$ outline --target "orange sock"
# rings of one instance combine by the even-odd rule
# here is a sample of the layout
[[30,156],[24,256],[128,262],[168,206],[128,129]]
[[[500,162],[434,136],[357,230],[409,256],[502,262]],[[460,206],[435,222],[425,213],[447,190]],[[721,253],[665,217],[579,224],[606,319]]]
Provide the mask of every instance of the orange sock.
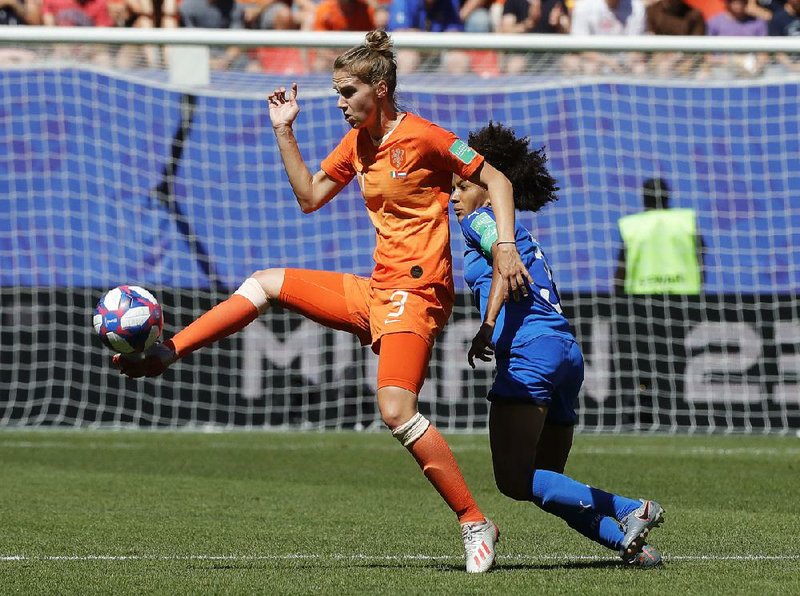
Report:
[[457,515],[460,523],[479,522],[485,519],[473,498],[449,446],[435,427],[431,425],[424,434],[411,445],[409,450],[422,469],[424,474],[433,485],[450,507]]
[[258,309],[250,300],[238,294],[234,294],[228,299],[218,304],[175,335],[171,340],[178,356],[183,357],[198,349],[230,335],[242,329],[258,317]]

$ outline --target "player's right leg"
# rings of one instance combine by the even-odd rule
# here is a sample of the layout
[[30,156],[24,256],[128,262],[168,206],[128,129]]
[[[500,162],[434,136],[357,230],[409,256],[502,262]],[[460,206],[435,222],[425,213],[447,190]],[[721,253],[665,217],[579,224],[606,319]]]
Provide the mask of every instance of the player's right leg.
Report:
[[230,335],[244,328],[268,308],[272,298],[276,297],[282,283],[284,275],[284,269],[271,269],[258,272],[246,280],[231,297],[215,306],[167,341],[156,344],[146,351],[143,359],[129,359],[118,354],[114,356],[113,361],[123,374],[134,378],[144,376],[152,377],[160,375],[174,362],[198,349]]
[[151,347],[140,360],[126,359],[117,354],[114,358],[114,364],[119,367],[122,373],[132,377],[157,376],[163,373],[172,363],[202,347],[209,345],[244,328],[269,308],[270,304],[276,301],[287,308],[332,328],[349,331],[360,337],[364,343],[369,341],[369,330],[359,321],[354,319],[348,307],[348,281],[356,276],[331,272],[276,268],[257,271],[241,285],[231,297],[212,308],[164,343]]
[[[641,506],[620,520],[624,537],[620,547],[620,554],[625,562],[635,562],[640,559],[644,551],[645,541],[650,531],[663,523],[665,510],[655,501],[641,499]],[[651,553],[642,561],[647,564],[653,557]]]

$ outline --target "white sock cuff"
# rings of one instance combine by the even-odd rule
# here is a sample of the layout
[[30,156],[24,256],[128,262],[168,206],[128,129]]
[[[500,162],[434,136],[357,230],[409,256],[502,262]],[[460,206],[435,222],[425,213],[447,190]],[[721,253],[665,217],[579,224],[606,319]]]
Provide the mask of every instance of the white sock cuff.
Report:
[[254,278],[250,277],[243,282],[242,285],[233,293],[244,297],[250,301],[257,309],[259,314],[263,314],[269,305],[269,299],[259,282]]
[[424,434],[430,426],[430,421],[418,412],[409,420],[392,431],[392,435],[401,442],[403,446],[408,448]]

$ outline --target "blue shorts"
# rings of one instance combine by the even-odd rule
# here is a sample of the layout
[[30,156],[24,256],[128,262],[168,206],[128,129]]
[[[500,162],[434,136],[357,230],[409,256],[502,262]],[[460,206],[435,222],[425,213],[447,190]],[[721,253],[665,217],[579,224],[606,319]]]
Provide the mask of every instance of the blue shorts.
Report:
[[580,348],[575,340],[567,336],[557,335],[541,335],[519,346],[512,347],[510,353],[496,353],[497,370],[495,380],[488,397],[489,401],[499,401],[528,402],[549,406],[547,422],[564,425],[573,425],[578,421],[575,409],[579,392],[584,378],[584,361]]

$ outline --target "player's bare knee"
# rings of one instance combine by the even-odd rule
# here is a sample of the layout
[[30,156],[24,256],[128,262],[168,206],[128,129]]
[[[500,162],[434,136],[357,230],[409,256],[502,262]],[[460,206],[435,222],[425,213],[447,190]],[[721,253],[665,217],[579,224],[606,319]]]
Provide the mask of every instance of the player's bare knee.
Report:
[[382,420],[390,430],[394,430],[402,425],[410,419],[409,415],[406,409],[396,404],[390,404],[380,407]]
[[251,278],[255,279],[260,285],[269,300],[274,300],[278,298],[284,282],[285,274],[285,269],[281,268],[273,268],[256,271],[252,274]]
[[389,429],[394,431],[397,428],[406,423],[417,414],[417,401],[414,393],[402,388],[389,386],[379,388],[377,399],[382,419]]

